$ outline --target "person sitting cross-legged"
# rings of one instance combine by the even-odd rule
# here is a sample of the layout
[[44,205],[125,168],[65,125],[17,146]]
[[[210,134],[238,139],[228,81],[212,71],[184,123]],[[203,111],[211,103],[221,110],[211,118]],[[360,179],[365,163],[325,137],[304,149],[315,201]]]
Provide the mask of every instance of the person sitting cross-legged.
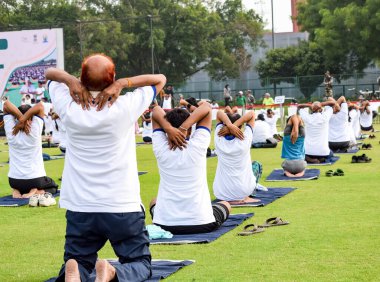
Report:
[[[331,101],[319,102],[317,101],[311,104],[299,104],[298,106],[300,115],[305,125],[305,160],[309,163],[320,163],[325,161],[332,154],[329,147],[328,140],[329,123],[330,119],[333,114],[333,106],[335,105],[335,101]],[[309,113],[309,108],[311,109],[311,113]],[[326,106],[324,111],[323,106]]]
[[284,171],[284,174],[289,177],[301,177],[304,175],[307,164],[305,160],[305,150],[304,146],[305,136],[305,131],[302,119],[296,114],[289,117],[285,128],[284,133],[281,158],[285,159],[281,165]]
[[277,140],[273,138],[271,131],[270,125],[266,122],[263,114],[259,114],[257,117],[255,124],[253,128],[253,132],[252,147],[257,148],[275,148],[277,145]]
[[[151,201],[150,210],[154,224],[174,234],[189,234],[210,232],[219,228],[228,217],[231,209],[229,203],[224,201],[213,204],[212,205],[207,182],[206,152],[210,142],[210,131],[212,121],[211,108],[207,102],[203,102],[198,108],[192,105],[188,107],[192,114],[185,109],[176,108],[166,113],[158,106],[153,109],[153,149],[158,165],[160,176],[160,180],[157,198]],[[191,135],[191,126],[196,123],[197,125],[195,132]],[[186,145],[182,140],[183,136],[189,139]]]
[[[250,150],[251,146],[253,133],[252,129],[255,123],[255,115],[253,111],[247,113],[242,117],[238,114],[227,114],[222,111],[218,111],[217,116],[217,122],[214,139],[216,152],[218,156],[218,163],[213,186],[214,195],[218,199],[227,201],[231,204],[236,204],[254,202],[259,202],[259,200],[248,197],[253,194],[257,185],[260,175],[261,177],[262,167],[258,162],[251,162]],[[240,128],[245,123],[245,128],[244,133]]]
[[[334,152],[347,150],[350,146],[350,136],[348,110],[348,105],[344,96],[341,96],[336,102],[333,108],[333,114],[329,122],[329,133],[328,137],[329,143],[329,148]],[[328,100],[335,101],[332,97],[329,97]]]
[[51,203],[55,202],[54,198],[50,195],[57,192],[58,185],[50,178],[46,176],[42,154],[41,136],[43,127],[43,117],[44,115],[43,106],[40,102],[33,107],[29,105],[23,105],[18,108],[8,100],[4,104],[4,126],[9,147],[9,171],[8,176],[9,180],[9,184],[13,190],[12,198],[28,198],[32,197],[38,204],[40,194],[51,193],[46,195],[49,199]]

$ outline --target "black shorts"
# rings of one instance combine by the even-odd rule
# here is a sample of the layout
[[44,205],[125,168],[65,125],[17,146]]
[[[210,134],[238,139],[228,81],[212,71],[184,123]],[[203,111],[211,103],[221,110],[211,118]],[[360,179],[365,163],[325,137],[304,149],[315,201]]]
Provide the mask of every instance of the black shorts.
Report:
[[25,194],[30,192],[31,189],[36,188],[39,190],[45,190],[45,192],[48,192],[54,194],[57,192],[58,186],[50,177],[44,176],[42,177],[30,179],[18,179],[10,178],[9,176],[9,184],[13,189],[17,189],[21,194]]
[[361,130],[365,131],[369,131],[373,130],[373,126],[372,125],[368,127],[359,126],[361,127]]
[[[155,225],[159,226],[165,230],[170,232],[173,234],[187,234],[206,233],[211,232],[217,229],[226,221],[229,216],[229,210],[224,204],[220,203],[213,203],[212,206],[213,210],[213,214],[215,218],[215,222],[210,223],[201,225],[186,225],[170,226],[162,225],[155,223]],[[155,204],[150,209],[151,216],[154,218],[154,210]]]
[[333,152],[341,150],[345,150],[349,148],[350,144],[350,141],[345,141],[347,142],[329,142],[329,146],[330,150],[334,151]]
[[146,142],[152,142],[152,138],[148,136],[144,136],[146,137],[143,137],[143,141]]

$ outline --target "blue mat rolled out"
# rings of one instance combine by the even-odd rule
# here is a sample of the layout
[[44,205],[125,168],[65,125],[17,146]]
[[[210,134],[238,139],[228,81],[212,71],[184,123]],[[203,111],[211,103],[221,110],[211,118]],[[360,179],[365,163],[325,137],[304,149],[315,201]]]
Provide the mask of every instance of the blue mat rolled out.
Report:
[[[159,281],[166,278],[177,271],[186,266],[190,265],[195,262],[191,260],[152,260],[152,275],[150,279],[144,281],[149,282],[154,282]],[[96,275],[95,269],[91,274],[89,280],[86,281],[91,282],[95,281]],[[113,265],[115,265],[119,263],[117,260],[107,260]],[[44,282],[54,282],[56,279],[56,277],[47,280]]]
[[320,170],[318,169],[306,169],[304,175],[301,177],[289,177],[284,175],[284,173],[283,169],[276,169],[271,172],[271,173],[266,179],[265,181],[294,181],[307,180],[311,180],[318,179],[318,178],[320,174]]
[[[0,198],[0,207],[17,207],[27,205],[29,204],[29,199],[27,198],[13,198],[12,195],[8,195]],[[56,197],[60,195],[59,190],[57,193],[53,194],[54,197]]]
[[228,219],[224,222],[220,228],[212,232],[206,233],[193,234],[179,235],[173,235],[173,237],[169,239],[158,239],[150,240],[150,244],[182,244],[205,243],[209,243],[215,240],[224,234],[234,229],[244,221],[253,216],[255,213],[246,213],[242,214],[231,214]]
[[[255,192],[255,196],[253,197],[252,198],[261,200],[259,201],[261,202],[253,203],[233,204],[231,204],[231,207],[263,207],[290,193],[291,192],[297,188],[293,188],[289,187],[290,188],[268,188],[268,191],[257,191]],[[215,200],[212,202],[216,202],[221,200]]]
[[331,156],[333,157],[326,158],[325,162],[321,163],[308,163],[308,166],[318,166],[331,165],[338,161],[341,158],[338,156]]
[[352,147],[354,148],[350,148],[346,150],[339,150],[334,152],[334,154],[354,154],[358,152],[359,150],[359,148],[357,147]]
[[139,170],[138,175],[143,175],[149,173],[146,171],[140,171]]

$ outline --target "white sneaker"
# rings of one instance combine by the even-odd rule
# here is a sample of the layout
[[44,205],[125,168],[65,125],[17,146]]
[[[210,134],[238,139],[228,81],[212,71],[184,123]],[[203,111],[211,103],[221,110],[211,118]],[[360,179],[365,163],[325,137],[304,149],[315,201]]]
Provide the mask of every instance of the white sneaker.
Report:
[[49,206],[56,205],[56,201],[54,197],[53,197],[51,193],[50,193],[47,192],[42,195],[41,196],[39,200],[39,205],[43,207],[47,207]]
[[268,188],[258,183],[257,182],[256,190],[261,191],[268,191]]
[[35,194],[29,198],[29,206],[32,207],[37,207],[39,203],[39,200],[41,195],[39,194]]

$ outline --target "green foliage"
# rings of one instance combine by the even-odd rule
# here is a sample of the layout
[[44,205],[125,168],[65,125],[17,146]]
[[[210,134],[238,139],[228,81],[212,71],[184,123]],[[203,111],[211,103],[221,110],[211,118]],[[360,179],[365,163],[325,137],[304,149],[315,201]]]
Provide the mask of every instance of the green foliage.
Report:
[[264,85],[265,78],[270,78],[270,83],[278,83],[283,82],[292,83],[296,83],[293,77],[299,77],[298,83],[301,91],[308,100],[311,95],[320,84],[321,84],[322,80],[320,76],[316,76],[324,73],[326,66],[322,63],[324,62],[322,57],[320,48],[314,44],[305,41],[301,41],[299,46],[293,46],[285,48],[279,48],[268,51],[264,60],[259,61],[256,67]]
[[16,28],[64,27],[65,65],[68,72],[76,74],[80,71],[81,51],[83,56],[96,52],[104,52],[113,58],[117,66],[117,72],[122,76],[151,72],[152,67],[151,56],[152,43],[151,38],[151,22],[153,36],[155,72],[164,73],[170,81],[181,82],[193,74],[201,70],[206,70],[212,78],[219,80],[238,77],[241,72],[250,68],[250,55],[246,49],[247,44],[254,48],[262,44],[261,38],[263,29],[263,21],[253,10],[243,10],[240,0],[229,0],[221,2],[205,3],[200,0],[193,1],[187,0],[174,1],[168,0],[135,0],[128,1],[106,0],[61,0],[55,1],[41,0],[12,1],[8,0],[0,4],[0,27],[7,28],[9,23]]
[[379,0],[354,0],[337,1],[323,0],[311,0],[299,3],[298,8],[299,13],[297,20],[304,30],[310,32],[310,40],[319,46],[321,50],[327,67],[335,73],[352,73],[356,71],[361,72],[371,61],[380,59],[380,47],[377,41],[380,35],[380,30],[379,26],[380,18],[380,4]]

